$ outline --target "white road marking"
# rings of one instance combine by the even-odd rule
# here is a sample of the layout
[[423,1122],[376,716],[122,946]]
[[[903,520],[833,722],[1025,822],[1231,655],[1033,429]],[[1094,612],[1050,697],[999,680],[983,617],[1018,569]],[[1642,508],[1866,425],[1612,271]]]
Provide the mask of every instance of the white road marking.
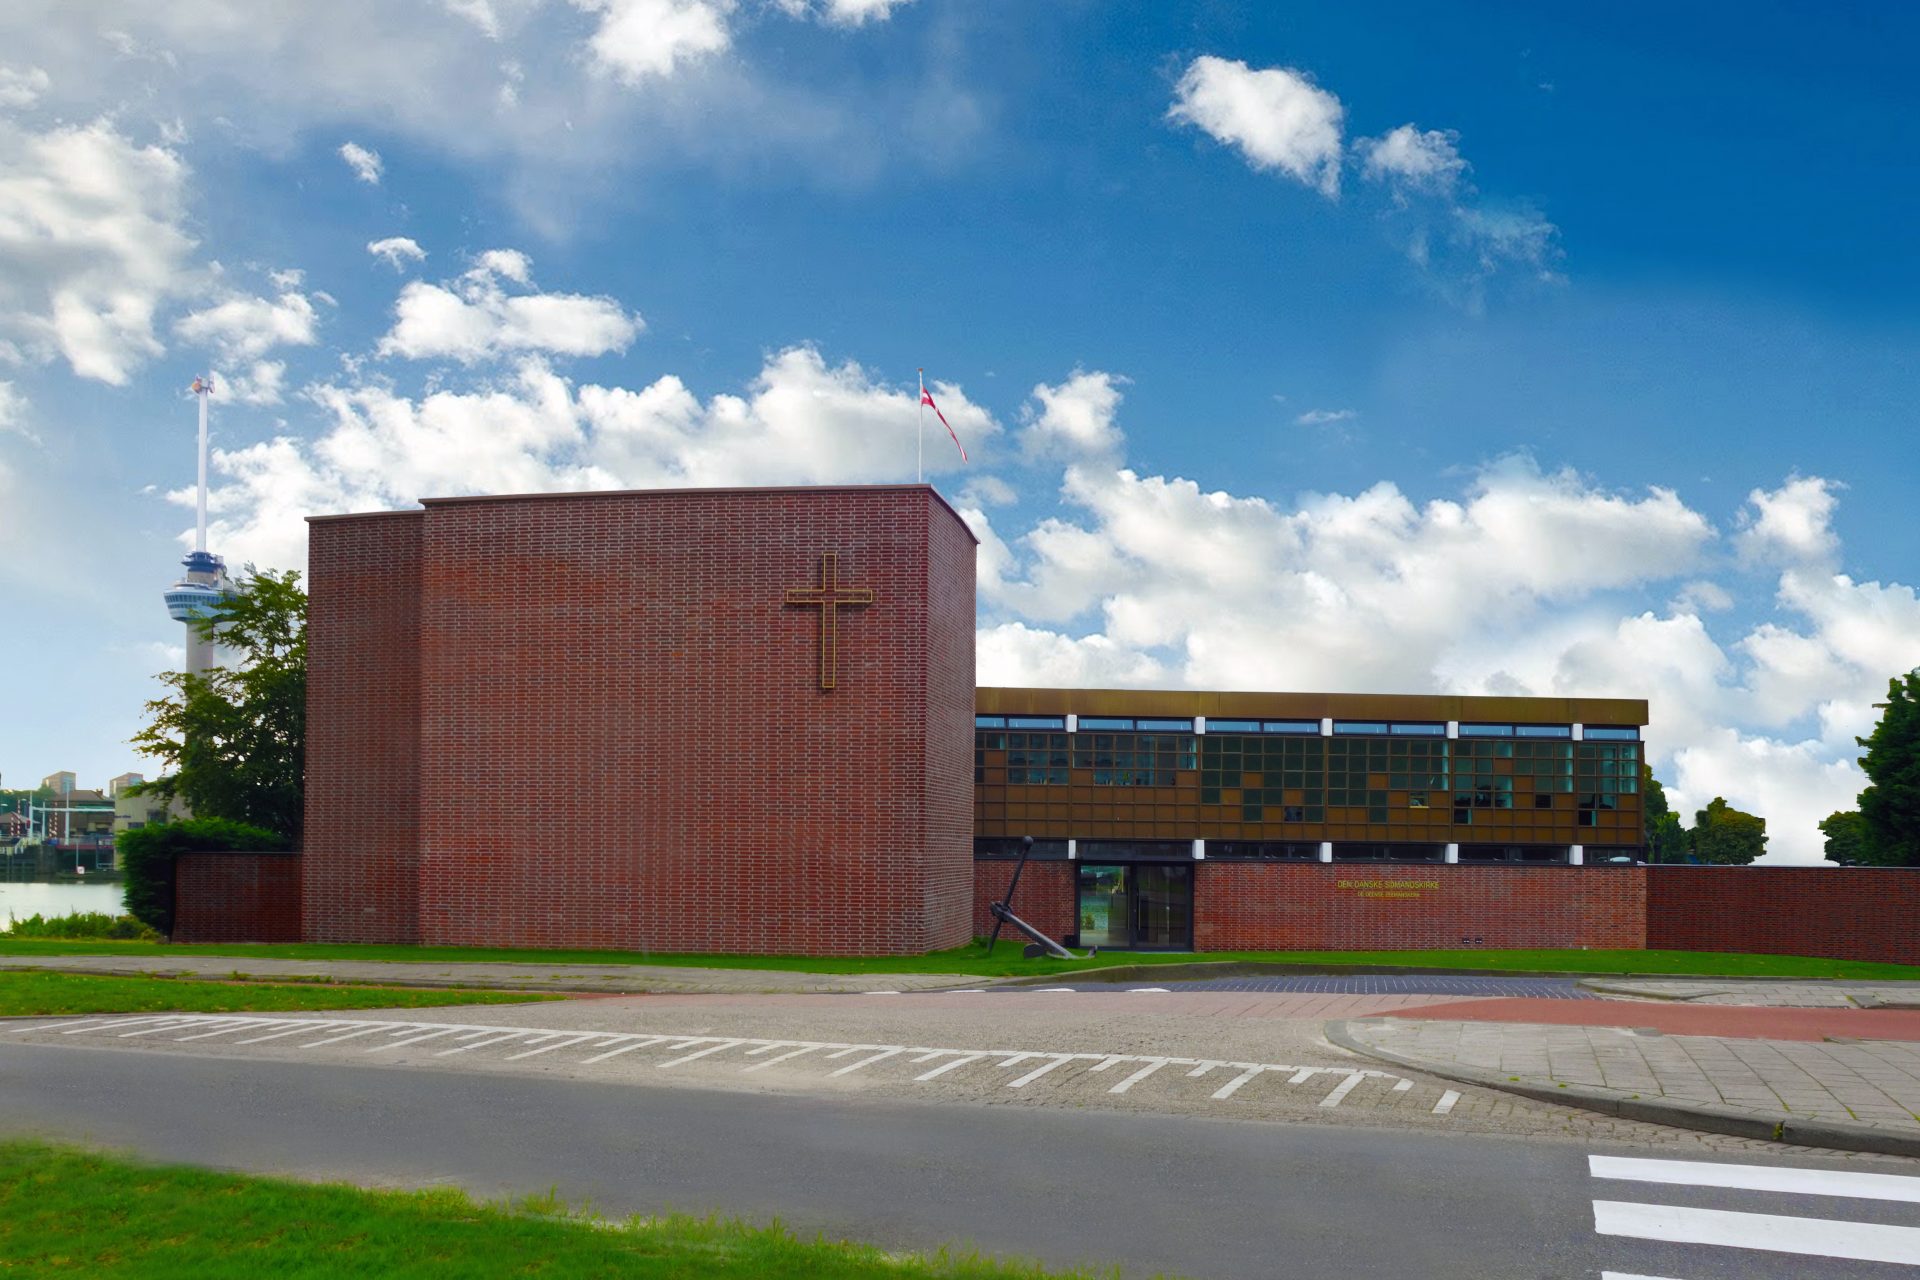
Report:
[[626,1044],[583,1060],[582,1065],[593,1064],[661,1042],[667,1037],[657,1036],[638,1037]]
[[923,1082],[931,1080],[949,1072],[985,1057],[984,1053],[971,1053],[960,1057],[951,1062],[935,1068],[914,1078],[916,1082]]
[[[1185,1079],[1201,1078],[1223,1067],[1237,1074],[1210,1097],[1225,1101],[1256,1076],[1268,1071],[1289,1074],[1291,1083],[1303,1083],[1325,1073],[1342,1078],[1321,1105],[1332,1106],[1367,1077],[1389,1081],[1396,1092],[1410,1090],[1412,1080],[1373,1069],[1239,1062],[1189,1057],[998,1048],[974,1049],[655,1034],[559,1031],[546,1028],[325,1017],[300,1018],[195,1014],[98,1017],[3,1028],[8,1031],[111,1035],[125,1038],[170,1032],[193,1032],[176,1040],[199,1040],[256,1029],[264,1033],[230,1043],[249,1044],[322,1033],[324,1038],[293,1046],[304,1051],[367,1036],[386,1035],[390,1040],[362,1051],[371,1053],[450,1036],[456,1043],[432,1055],[448,1056],[518,1042],[522,1050],[499,1060],[515,1061],[590,1043],[590,1055],[573,1061],[576,1067],[598,1063],[642,1049],[660,1047],[675,1056],[655,1067],[672,1067],[738,1047],[755,1060],[739,1070],[758,1071],[810,1054],[823,1053],[825,1061],[868,1055],[829,1073],[842,1076],[901,1054],[914,1064],[937,1063],[913,1079],[930,1081],[985,1059],[1008,1072],[1037,1058],[1041,1062],[1007,1083],[1018,1089],[1072,1062],[1087,1063],[1090,1075],[1125,1064],[1132,1072],[1107,1092],[1122,1094],[1163,1067],[1179,1066]],[[1434,1107],[1435,1114],[1447,1115],[1461,1096],[1450,1089]]]
[[872,1064],[904,1052],[903,1048],[889,1048],[829,1073],[829,1078],[846,1075]]
[[897,990],[874,990],[861,993],[867,995],[874,995],[891,996],[903,994]]
[[944,992],[947,994],[981,994],[985,993],[985,989],[955,989]]
[[1009,1082],[1008,1087],[1018,1089],[1039,1079],[1050,1072],[1075,1060],[1079,1055],[1063,1055]]
[[365,1028],[342,1035],[319,1041],[301,1045],[296,1047],[303,1050],[321,1047],[387,1029],[391,1035],[391,1024],[382,1024]]
[[1608,1271],[1602,1271],[1600,1280],[1669,1280],[1671,1278],[1646,1276]]
[[797,1048],[755,1064],[742,1068],[742,1072],[754,1072],[777,1064],[784,1061],[809,1053],[826,1046],[817,1044],[811,1044]]
[[448,1028],[423,1033],[364,1050],[363,1053],[376,1053],[451,1034],[452,1028]]
[[1357,1072],[1350,1075],[1330,1092],[1318,1105],[1324,1108],[1337,1107],[1351,1091],[1361,1083],[1365,1076]]
[[1662,1205],[1595,1200],[1593,1204],[1597,1234],[1757,1250],[1780,1253],[1910,1265],[1920,1264],[1920,1228]]
[[509,1056],[503,1061],[515,1061],[549,1052],[587,1041],[599,1038],[602,1033],[591,1033],[562,1039],[555,1043],[538,1048],[533,1048],[521,1053]]
[[1147,987],[1141,988],[1129,989],[1129,993],[1169,993],[1169,989],[1160,987]]
[[1886,1174],[1787,1168],[1782,1167],[1598,1156],[1589,1156],[1590,1174],[1596,1178],[1772,1192],[1920,1203],[1920,1177]]
[[1223,1100],[1231,1096],[1245,1084],[1267,1069],[1261,1066],[1254,1066],[1246,1069],[1239,1075],[1217,1090],[1211,1096],[1213,1100]]
[[1076,989],[1071,987],[1055,987],[1053,988],[1041,988],[1035,989],[1033,993],[1075,993]]
[[739,1045],[744,1042],[738,1039],[726,1039],[703,1049],[656,1064],[658,1069],[666,1069],[697,1060]]
[[1109,1090],[1110,1094],[1121,1094],[1129,1091],[1133,1085],[1149,1076],[1167,1063],[1166,1058],[1157,1058],[1149,1060],[1140,1068]]

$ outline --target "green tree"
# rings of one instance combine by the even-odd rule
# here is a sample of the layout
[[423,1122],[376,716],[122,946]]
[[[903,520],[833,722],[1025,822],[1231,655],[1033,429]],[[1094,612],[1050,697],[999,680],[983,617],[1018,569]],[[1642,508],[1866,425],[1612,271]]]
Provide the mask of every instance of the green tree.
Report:
[[1733,808],[1721,797],[1715,797],[1706,808],[1697,812],[1691,839],[1692,853],[1703,863],[1718,865],[1747,865],[1765,852],[1767,839],[1765,819]]
[[1867,752],[1858,760],[1870,783],[1859,796],[1859,810],[1875,848],[1886,865],[1920,866],[1920,668],[1889,681],[1888,699],[1882,717],[1869,737],[1856,740]]
[[131,740],[145,753],[160,759],[169,772],[142,788],[184,802],[196,817],[225,819],[263,828],[297,844],[302,824],[306,703],[306,596],[295,572],[254,571],[250,565],[216,621],[219,643],[236,661],[198,676],[173,671],[159,677],[171,692],[145,705],[151,722]]
[[1650,765],[1643,763],[1641,767],[1641,785],[1643,796],[1643,818],[1650,861],[1656,863],[1679,863],[1684,861],[1688,848],[1687,834],[1678,816],[1672,813],[1663,785],[1654,777]]
[[1889,865],[1882,850],[1876,845],[1862,815],[1856,811],[1841,811],[1831,814],[1817,825],[1825,837],[1825,859],[1845,865]]

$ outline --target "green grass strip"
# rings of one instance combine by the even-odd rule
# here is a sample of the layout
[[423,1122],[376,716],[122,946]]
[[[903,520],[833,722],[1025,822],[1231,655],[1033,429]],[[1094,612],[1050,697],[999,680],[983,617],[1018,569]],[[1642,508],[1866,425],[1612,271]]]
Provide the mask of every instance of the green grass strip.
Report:
[[25,970],[0,971],[0,1016],[51,1016],[77,1014],[174,1012],[308,1011],[512,1003],[563,998],[539,993],[430,989],[410,989],[306,983],[292,984],[199,981],[154,977],[112,977]]
[[990,957],[981,942],[921,956],[877,958],[690,954],[616,951],[404,946],[373,944],[228,944],[176,945],[160,943],[13,939],[0,934],[0,955],[206,955],[284,959],[427,963],[624,964],[795,971],[828,974],[948,974],[985,977],[1040,976],[1116,966],[1228,961],[1320,967],[1375,966],[1612,975],[1631,974],[1920,980],[1920,966],[1807,957],[1706,952],[1630,950],[1226,951],[1195,953],[1107,952],[1090,961],[1025,960],[1018,944],[1003,940]]
[[645,1280],[934,1280],[1042,1280],[1070,1275],[948,1252],[926,1255],[888,1254],[867,1246],[800,1239],[780,1228],[683,1217],[619,1223],[570,1215],[550,1199],[511,1206],[480,1204],[459,1191],[390,1192],[162,1167],[37,1143],[0,1141],[0,1275],[138,1277],[142,1280],[255,1280],[259,1277],[539,1277],[543,1280],[620,1276]]

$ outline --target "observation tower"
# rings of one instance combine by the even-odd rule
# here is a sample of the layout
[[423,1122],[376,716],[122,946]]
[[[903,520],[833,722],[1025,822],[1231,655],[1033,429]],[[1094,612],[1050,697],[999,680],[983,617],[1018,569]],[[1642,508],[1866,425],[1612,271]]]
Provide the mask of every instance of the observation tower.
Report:
[[182,560],[187,572],[167,590],[164,597],[170,617],[185,625],[186,672],[201,676],[214,665],[214,642],[202,634],[198,620],[216,616],[232,590],[222,558],[207,551],[207,515],[208,401],[214,389],[211,374],[196,378],[190,388],[199,401],[197,514],[195,548]]

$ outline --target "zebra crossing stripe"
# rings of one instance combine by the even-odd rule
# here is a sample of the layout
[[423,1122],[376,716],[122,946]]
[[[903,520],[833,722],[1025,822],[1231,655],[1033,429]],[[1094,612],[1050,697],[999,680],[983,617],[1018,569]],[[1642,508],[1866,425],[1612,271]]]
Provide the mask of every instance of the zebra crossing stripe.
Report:
[[1596,1233],[1657,1241],[1748,1249],[1787,1254],[1906,1265],[1920,1264],[1920,1228],[1653,1204],[1597,1200],[1593,1202]]
[[1890,1201],[1920,1204],[1920,1177],[1875,1173],[1803,1169],[1784,1167],[1600,1156],[1589,1156],[1590,1175],[1595,1178],[1732,1189]]

